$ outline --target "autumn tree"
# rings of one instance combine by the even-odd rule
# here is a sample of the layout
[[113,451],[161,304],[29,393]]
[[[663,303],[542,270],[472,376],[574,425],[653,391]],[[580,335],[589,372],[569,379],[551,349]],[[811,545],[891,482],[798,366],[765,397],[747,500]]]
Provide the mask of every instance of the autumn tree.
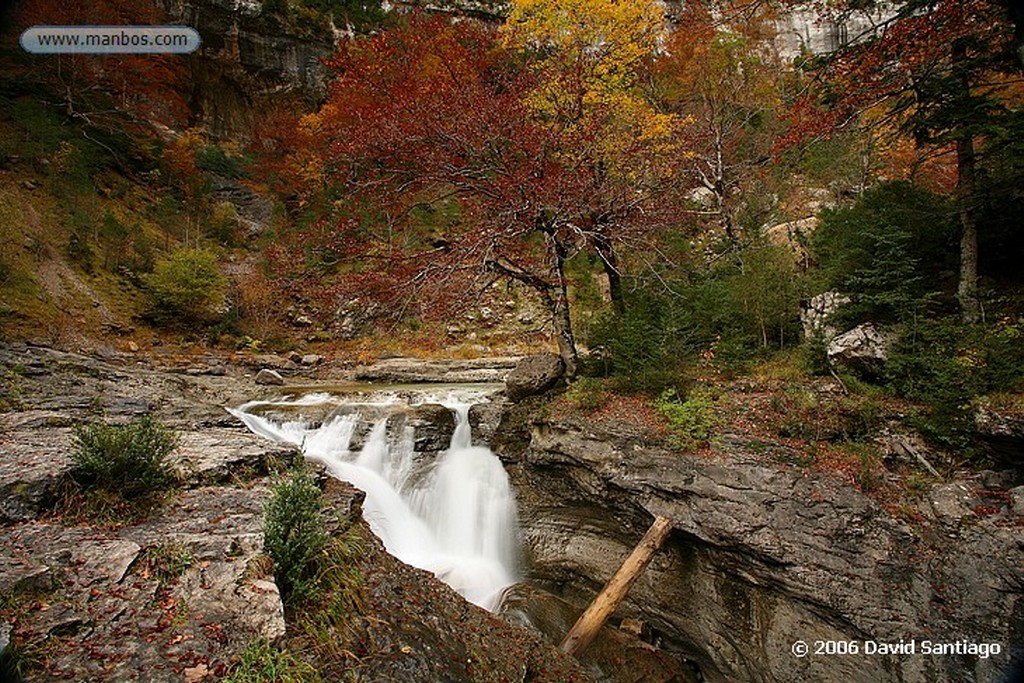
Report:
[[826,61],[820,73],[823,85],[818,106],[797,108],[807,129],[820,133],[829,127],[838,128],[867,120],[897,132],[934,155],[948,154],[955,162],[955,194],[961,231],[958,300],[964,322],[979,322],[982,313],[978,290],[978,250],[979,164],[983,157],[996,151],[1015,136],[1013,129],[1019,126],[1015,112],[1020,103],[1015,74],[1019,68],[1013,54],[1013,32],[1004,9],[993,0],[908,0],[895,4],[892,16],[876,28],[875,34],[838,52]]
[[[480,25],[414,17],[408,25],[371,37],[346,41],[329,65],[336,74],[326,105],[300,122],[282,168],[306,188],[335,197],[329,240],[337,257],[363,263],[346,272],[379,293],[416,291],[433,302],[465,296],[496,279],[515,280],[532,289],[550,313],[560,354],[570,376],[576,372],[577,354],[570,316],[566,262],[579,251],[635,239],[665,221],[666,204],[655,200],[670,178],[671,146],[667,136],[627,127],[633,123],[617,109],[594,99],[573,112],[552,108],[563,104],[555,79],[534,54],[500,39],[494,30]],[[423,212],[444,209],[452,218],[432,232],[423,230]]]
[[[151,127],[154,122],[169,126],[179,123],[186,116],[187,108],[179,90],[183,77],[182,59],[177,55],[79,54],[26,55],[17,49],[5,68],[12,80],[44,85],[66,116],[82,123],[87,127],[108,132]],[[35,25],[64,26],[89,25],[128,26],[168,23],[157,3],[140,3],[129,0],[92,0],[86,3],[66,2],[62,0],[33,0],[20,3],[13,13],[14,23],[13,41],[22,30]]]
[[748,4],[734,10],[741,13],[728,22],[722,19],[723,6],[736,3],[692,2],[683,7],[654,70],[659,97],[673,110],[687,117],[685,166],[692,186],[704,196],[701,213],[718,223],[733,249],[740,249],[742,238],[738,218],[744,204],[743,184],[753,185],[756,180],[763,181],[778,125],[778,112],[782,104],[783,67],[773,48],[775,9],[768,3]]
[[[630,179],[640,195],[655,188],[662,191],[668,170],[662,160],[679,146],[680,118],[656,108],[647,84],[654,55],[658,52],[665,25],[660,4],[647,0],[632,2],[608,2],[604,0],[514,0],[502,35],[505,44],[530,55],[529,67],[537,78],[526,99],[531,112],[555,131],[592,131],[598,136],[592,144],[560,151],[564,163],[590,169],[594,198],[607,197],[612,205],[622,201],[613,191],[604,196],[602,185],[625,181],[639,153],[650,154],[653,176]],[[601,261],[608,280],[611,299],[620,314],[624,305],[617,242],[621,242],[621,225],[614,223],[614,207],[605,208],[599,198],[594,210],[579,226]]]

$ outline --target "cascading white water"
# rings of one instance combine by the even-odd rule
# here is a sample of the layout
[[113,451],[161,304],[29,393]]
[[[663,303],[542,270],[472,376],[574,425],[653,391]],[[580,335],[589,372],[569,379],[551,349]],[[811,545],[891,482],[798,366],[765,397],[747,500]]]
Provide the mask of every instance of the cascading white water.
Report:
[[431,462],[419,462],[413,447],[413,429],[408,426],[395,441],[388,440],[387,417],[377,419],[359,454],[350,452],[350,442],[359,422],[359,411],[327,418],[316,428],[301,420],[274,418],[281,410],[337,402],[339,397],[315,393],[293,401],[251,402],[229,411],[256,434],[300,447],[307,458],[319,461],[337,478],[348,481],[366,493],[363,516],[391,554],[412,565],[432,572],[470,601],[487,609],[494,609],[503,589],[515,582],[516,534],[515,505],[508,478],[498,458],[486,447],[472,446],[468,414],[471,403],[448,395],[438,401],[456,413],[456,426],[448,449]]

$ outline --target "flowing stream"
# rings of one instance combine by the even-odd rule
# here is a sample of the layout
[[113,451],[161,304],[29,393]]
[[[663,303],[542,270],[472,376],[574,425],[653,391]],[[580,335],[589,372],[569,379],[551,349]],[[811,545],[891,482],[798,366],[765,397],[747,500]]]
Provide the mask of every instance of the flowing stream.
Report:
[[[258,435],[299,446],[306,458],[320,462],[337,478],[351,483],[366,493],[363,515],[390,553],[406,563],[432,572],[470,601],[487,609],[494,609],[504,589],[516,580],[517,530],[514,499],[507,476],[498,458],[487,447],[473,446],[468,412],[472,404],[487,399],[480,390],[453,389],[440,393],[428,391],[408,392],[408,398],[384,392],[371,395],[311,394],[295,399],[250,402],[230,411]],[[453,411],[457,422],[448,448],[435,457],[415,451],[413,426],[389,430],[389,422],[402,412],[404,405],[416,405],[436,402]],[[368,419],[373,425],[360,450],[350,449],[355,433]],[[320,413],[322,420],[311,419],[308,415]]]

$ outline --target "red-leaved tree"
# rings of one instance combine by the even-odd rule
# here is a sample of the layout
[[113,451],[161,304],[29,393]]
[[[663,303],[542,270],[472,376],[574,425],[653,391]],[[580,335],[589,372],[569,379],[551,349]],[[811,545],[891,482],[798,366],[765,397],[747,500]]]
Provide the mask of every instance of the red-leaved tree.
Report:
[[[530,95],[542,86],[543,70],[527,68],[530,55],[500,45],[494,30],[480,25],[414,17],[408,25],[369,38],[348,40],[329,64],[336,74],[326,105],[300,122],[282,167],[296,192],[317,193],[334,198],[329,234],[320,234],[336,258],[359,263],[346,269],[347,276],[395,305],[415,294],[428,307],[464,298],[497,279],[512,279],[532,289],[550,312],[559,352],[570,375],[576,373],[577,353],[569,312],[566,263],[576,252],[635,241],[668,219],[669,202],[657,201],[672,180],[666,169],[676,156],[660,141],[629,135],[609,152],[607,123],[616,112],[588,112],[588,117],[570,122],[553,121],[530,103]],[[427,230],[419,218],[429,208],[446,207],[446,221]]]
[[[81,54],[57,54],[53,55],[22,55],[7,67],[12,72],[7,75],[43,85],[50,92],[45,94],[58,101],[66,115],[92,127],[110,130],[124,130],[127,126],[149,127],[153,122],[173,126],[184,120],[187,110],[180,88],[184,72],[184,63],[181,55]],[[83,3],[60,0],[33,0],[22,2],[14,13],[15,33],[7,38],[14,41],[22,30],[35,25],[66,26],[99,25],[121,26],[134,25],[154,25],[166,23],[166,17],[156,3],[141,3],[130,0],[92,0]]]

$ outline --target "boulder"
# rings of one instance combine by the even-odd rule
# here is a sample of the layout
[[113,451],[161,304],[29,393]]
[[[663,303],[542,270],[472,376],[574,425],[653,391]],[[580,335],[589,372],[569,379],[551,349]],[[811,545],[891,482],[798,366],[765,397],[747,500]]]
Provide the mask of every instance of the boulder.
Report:
[[793,255],[797,262],[805,264],[811,259],[806,246],[809,240],[809,236],[816,230],[820,221],[817,217],[812,216],[801,219],[778,224],[766,228],[764,235],[770,244],[787,248]]
[[564,373],[564,364],[559,356],[549,353],[531,355],[522,359],[509,374],[506,380],[506,392],[510,401],[517,402],[527,397],[545,392],[554,386]]
[[836,291],[828,291],[813,297],[803,305],[800,316],[805,338],[810,339],[816,336],[820,336],[826,341],[830,341],[839,334],[839,330],[828,321],[839,308],[851,301],[849,297]]
[[284,378],[277,372],[266,368],[261,370],[260,370],[255,379],[256,384],[278,386],[284,384]]
[[844,367],[859,373],[868,375],[877,374],[887,357],[894,340],[892,334],[872,323],[865,323],[835,337],[827,346],[827,355],[830,365]]
[[1010,490],[1011,509],[1013,514],[1020,516],[1024,516],[1024,486],[1019,486]]
[[323,357],[317,354],[307,354],[300,357],[299,363],[304,366],[311,366],[319,364],[323,359]]
[[975,425],[979,435],[989,451],[997,460],[1020,467],[1024,465],[1024,415],[1018,411],[996,408],[984,401],[977,408],[974,415]]
[[501,423],[502,416],[506,406],[503,401],[487,401],[489,402],[477,403],[470,407],[468,416],[472,430],[474,445],[490,445]]
[[414,451],[419,452],[434,452],[443,450],[449,447],[455,428],[455,416],[451,410],[441,404],[424,404],[412,407],[406,415],[405,425],[413,428],[413,435]]

